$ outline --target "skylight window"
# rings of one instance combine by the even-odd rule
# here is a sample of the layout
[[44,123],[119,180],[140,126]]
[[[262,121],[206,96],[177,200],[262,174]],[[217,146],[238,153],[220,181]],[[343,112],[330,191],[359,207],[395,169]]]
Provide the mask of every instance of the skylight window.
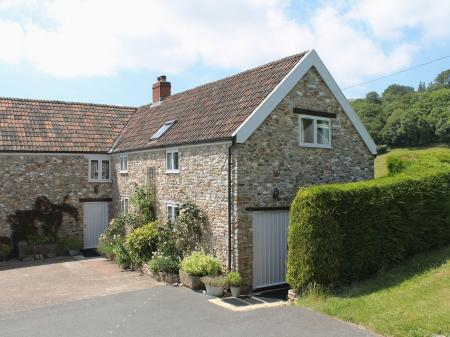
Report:
[[151,140],[155,140],[160,138],[174,123],[176,121],[169,121],[165,123],[151,136]]

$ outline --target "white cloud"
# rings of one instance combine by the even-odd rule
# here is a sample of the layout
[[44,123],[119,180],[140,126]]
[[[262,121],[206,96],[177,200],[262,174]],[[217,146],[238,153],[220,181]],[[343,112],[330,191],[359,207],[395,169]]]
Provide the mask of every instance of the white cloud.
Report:
[[440,37],[450,37],[450,31],[449,15],[450,11],[450,1],[436,1],[410,0],[381,1],[363,0],[356,4],[354,8],[349,12],[348,17],[353,18],[367,22],[375,34],[379,37],[387,39],[397,39],[404,38],[408,30],[419,30],[425,39]]
[[[421,6],[416,2],[410,7],[399,0],[407,9],[407,19],[393,20],[397,7],[390,1],[378,8],[368,0],[346,6],[321,5],[310,20],[302,21],[287,12],[288,0],[229,0],[225,2],[213,2],[205,0],[180,1],[136,0],[44,0],[39,2],[19,0],[0,0],[0,11],[7,14],[7,8],[24,6],[28,9],[19,20],[0,16],[0,45],[9,47],[0,49],[0,62],[30,62],[42,71],[60,77],[111,76],[123,69],[149,69],[159,72],[175,72],[184,70],[199,60],[208,65],[242,69],[308,49],[315,48],[341,83],[347,85],[375,75],[397,70],[410,64],[419,47],[406,40],[400,41],[388,50],[383,44],[384,39],[400,38],[407,28],[415,27],[423,30],[423,36],[428,38],[439,36],[436,26],[442,27],[440,6],[430,3],[425,6],[429,9],[425,17],[420,18]],[[438,17],[438,23],[432,24],[432,17]]]

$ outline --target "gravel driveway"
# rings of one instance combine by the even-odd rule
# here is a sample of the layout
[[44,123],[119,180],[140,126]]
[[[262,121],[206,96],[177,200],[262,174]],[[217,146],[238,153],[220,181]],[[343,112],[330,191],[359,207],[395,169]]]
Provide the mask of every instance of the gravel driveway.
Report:
[[114,263],[103,258],[93,258],[82,260],[77,260],[67,257],[44,260],[40,262],[26,262],[4,263],[0,265],[0,287],[1,291],[0,302],[0,316],[16,312],[50,305],[76,301],[96,297],[150,288],[162,285],[151,278],[146,276],[140,276],[137,272],[123,271]]

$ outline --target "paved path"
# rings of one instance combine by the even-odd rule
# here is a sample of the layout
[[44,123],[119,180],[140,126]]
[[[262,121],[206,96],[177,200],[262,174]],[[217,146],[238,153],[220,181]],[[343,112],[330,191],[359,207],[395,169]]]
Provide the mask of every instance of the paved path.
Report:
[[244,312],[232,312],[208,302],[208,296],[194,292],[185,288],[176,288],[169,286],[162,286],[148,289],[94,298],[0,316],[1,336],[16,337],[37,337],[118,336],[122,337],[177,336],[197,337],[202,336],[243,336],[262,337],[266,336],[283,337],[375,337],[368,332],[308,310],[292,306],[256,310]]
[[[138,290],[153,287],[161,284],[146,276],[140,276],[137,272],[123,271],[114,263],[103,258],[96,258],[79,261],[69,257],[62,258],[50,259],[39,262],[31,262],[1,263],[0,268],[0,317],[4,314],[46,306],[96,297]],[[0,336],[4,336],[1,332],[0,327]]]

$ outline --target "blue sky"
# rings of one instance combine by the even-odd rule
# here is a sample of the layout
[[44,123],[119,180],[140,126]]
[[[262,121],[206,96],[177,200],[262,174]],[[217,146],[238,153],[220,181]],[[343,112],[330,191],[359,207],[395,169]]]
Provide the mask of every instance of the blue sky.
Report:
[[[450,2],[427,2],[416,0],[374,1],[328,1],[247,0],[210,1],[202,0],[164,2],[147,0],[0,0],[0,96],[49,99],[128,105],[134,106],[149,103],[151,99],[151,87],[158,75],[165,74],[172,83],[173,93],[236,73],[242,70],[311,48],[315,48],[342,88],[366,81],[450,54]],[[343,91],[348,98],[360,97],[370,90],[382,91],[388,84],[397,83],[416,87],[419,81],[430,82],[440,71],[450,68],[450,57],[444,60],[389,78]]]

